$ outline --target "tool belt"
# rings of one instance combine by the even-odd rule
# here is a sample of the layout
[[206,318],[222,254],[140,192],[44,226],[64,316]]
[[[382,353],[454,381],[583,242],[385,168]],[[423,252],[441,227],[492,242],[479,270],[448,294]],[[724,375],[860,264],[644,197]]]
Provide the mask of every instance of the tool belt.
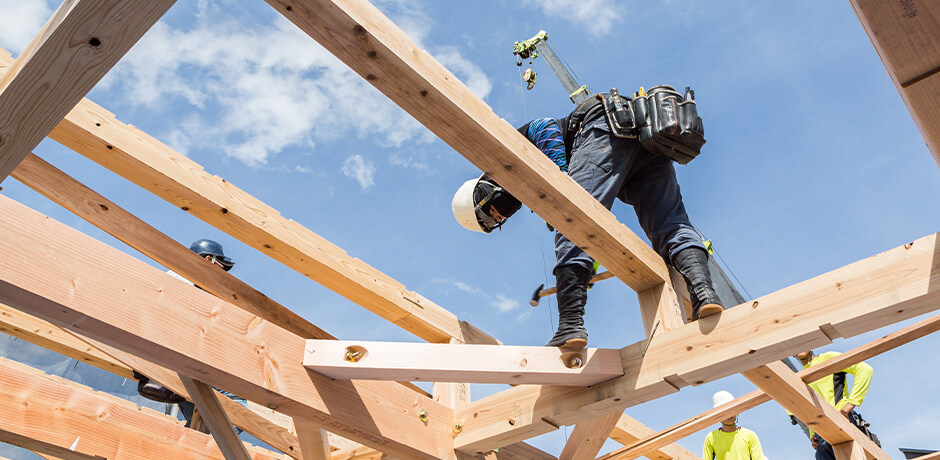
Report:
[[662,85],[651,88],[646,94],[637,94],[635,100],[620,95],[615,87],[608,93],[601,93],[583,102],[571,113],[565,135],[567,152],[572,148],[570,144],[582,127],[603,114],[612,133],[618,137],[636,139],[648,150],[667,157],[681,164],[686,164],[698,156],[705,142],[703,122],[698,115],[693,91],[687,87],[685,97],[670,86]]

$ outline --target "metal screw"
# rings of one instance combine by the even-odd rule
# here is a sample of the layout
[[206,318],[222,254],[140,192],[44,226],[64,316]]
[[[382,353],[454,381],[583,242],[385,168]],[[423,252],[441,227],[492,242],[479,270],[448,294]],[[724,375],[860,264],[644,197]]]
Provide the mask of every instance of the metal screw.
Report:
[[428,414],[426,410],[422,408],[418,412],[418,416],[421,421],[426,423],[428,420]]
[[357,362],[362,358],[362,353],[351,349],[347,348],[345,354],[345,360],[349,362]]
[[274,403],[270,403],[266,406],[270,409],[273,410],[277,409],[278,405]]
[[461,423],[459,422],[458,422],[454,424],[453,429],[454,433],[457,434],[461,432],[463,427]]
[[582,358],[579,356],[574,356],[569,362],[569,363],[568,367],[572,369],[580,368],[583,364]]

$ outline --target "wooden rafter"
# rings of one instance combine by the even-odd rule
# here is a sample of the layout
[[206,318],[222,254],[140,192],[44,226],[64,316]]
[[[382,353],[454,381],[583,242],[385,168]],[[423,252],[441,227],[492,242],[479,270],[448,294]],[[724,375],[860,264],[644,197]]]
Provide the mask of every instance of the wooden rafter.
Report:
[[936,162],[940,166],[940,110],[937,103],[940,98],[940,4],[931,0],[908,0],[897,2],[886,2],[875,0],[849,0],[883,62],[890,77],[911,114]]
[[[761,390],[756,390],[719,407],[712,409],[657,433],[651,433],[643,438],[630,443],[625,447],[602,457],[605,460],[630,459],[645,455],[649,457],[657,449],[766,402],[772,399]],[[935,315],[908,326],[869,343],[858,347],[810,368],[804,369],[796,374],[804,383],[809,383],[895,348],[940,330],[940,315]]]
[[[29,315],[6,305],[0,304],[0,331],[129,379],[133,379],[133,369],[161,382],[168,388],[187,399],[189,396],[176,373],[120,350]],[[300,460],[298,439],[282,426],[272,422],[259,414],[257,410],[250,410],[231,400],[221,400],[234,424],[245,431],[280,451]]]
[[0,81],[0,181],[4,180],[26,154],[36,147],[58,123],[167,10],[176,0],[68,0],[63,3]]
[[816,393],[783,363],[774,362],[741,373],[749,380],[832,444],[853,443],[864,450],[866,456],[871,459],[891,460],[886,453],[852,424],[848,419]]
[[[194,455],[205,458],[222,460],[223,456],[210,437],[196,431],[184,428],[176,419],[146,408],[141,408],[125,400],[98,392],[62,378],[51,376],[21,364],[0,357],[0,385],[4,390],[0,396],[4,416],[0,418],[0,430],[8,435],[0,435],[2,440],[63,458],[130,458],[139,459],[170,458],[190,458]],[[276,454],[252,447],[252,458],[259,459],[281,458]],[[14,442],[13,436],[21,438],[20,442]]]
[[456,448],[467,449],[511,443],[553,430],[558,426],[577,422],[619,406],[630,406],[669,394],[684,386],[701,384],[788,356],[793,350],[822,346],[839,337],[850,337],[940,308],[940,257],[939,234],[934,234],[768,295],[726,311],[718,318],[709,318],[654,336],[650,343],[642,342],[621,349],[625,372],[623,377],[585,389],[554,387],[517,387],[475,402],[457,412],[457,418],[466,420],[465,428],[456,438]]
[[[647,427],[637,420],[624,414],[618,421],[610,434],[610,438],[626,446],[653,435],[656,433],[652,428]],[[699,457],[683,447],[669,441],[662,445],[644,452],[643,455],[651,460],[698,460]]]
[[[336,382],[302,368],[303,339],[71,229],[0,196],[1,259],[17,267],[1,268],[0,301],[66,328],[137,355],[174,371],[199,376],[200,380],[265,405],[271,405],[287,415],[305,418],[328,430],[340,432],[345,437],[395,455],[410,458],[432,458],[452,455],[452,410],[399,385],[380,382]],[[42,268],[43,276],[30,276],[27,272],[41,268],[14,262],[39,257],[57,261],[55,271]],[[50,254],[35,237],[60,242]],[[423,407],[433,415],[426,424],[414,412]],[[165,322],[167,317],[190,318],[183,322]],[[42,254],[16,254],[21,250],[38,251]]]

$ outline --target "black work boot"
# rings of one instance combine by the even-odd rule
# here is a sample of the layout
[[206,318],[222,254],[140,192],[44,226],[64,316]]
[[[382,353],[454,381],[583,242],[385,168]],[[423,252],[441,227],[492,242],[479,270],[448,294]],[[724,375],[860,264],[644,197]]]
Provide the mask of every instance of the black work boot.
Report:
[[153,401],[165,403],[177,404],[187,400],[158,383],[133,370],[133,377],[138,380],[138,393],[145,398]]
[[570,348],[586,348],[588,335],[584,327],[583,317],[587,298],[587,284],[591,277],[591,270],[578,265],[569,265],[556,268],[556,281],[559,318],[558,329],[546,346]]
[[695,321],[702,317],[706,317],[722,312],[724,309],[718,296],[713,287],[707,265],[708,259],[708,254],[704,249],[697,247],[690,247],[680,251],[675,257],[674,265],[684,278],[692,299],[693,309],[691,321]]

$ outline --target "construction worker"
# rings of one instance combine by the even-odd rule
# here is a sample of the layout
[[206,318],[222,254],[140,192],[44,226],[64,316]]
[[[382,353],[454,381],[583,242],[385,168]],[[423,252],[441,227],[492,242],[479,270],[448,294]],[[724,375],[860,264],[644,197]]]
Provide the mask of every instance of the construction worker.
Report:
[[[714,430],[706,436],[703,448],[703,459],[708,460],[766,460],[757,433],[737,425],[737,415],[721,422],[721,428]],[[730,402],[734,399],[730,392],[722,390],[715,393],[712,398],[713,409]]]
[[[683,204],[672,161],[667,157],[650,152],[636,140],[613,135],[602,110],[584,111],[580,107],[563,119],[539,118],[524,125],[518,130],[573,179],[609,210],[617,198],[633,206],[640,224],[657,252],[685,278],[693,303],[693,320],[719,313],[724,309],[712,285],[707,265],[708,255],[701,238],[691,224]],[[553,272],[556,278],[559,318],[557,331],[547,345],[574,348],[586,347],[588,335],[584,327],[583,317],[587,294],[587,286],[593,270],[593,259],[561,233],[555,232],[556,263]],[[454,196],[452,208],[458,222],[470,230],[487,233],[500,226],[521,207],[521,203],[489,177],[483,176],[465,182]]]
[[[810,383],[809,386],[828,403],[838,409],[840,413],[874,439],[878,438],[867,432],[867,426],[855,410],[863,401],[870,385],[873,372],[873,368],[864,362],[860,362],[833,374]],[[820,460],[835,460],[835,456],[831,445],[816,433],[811,431],[810,436],[812,446],[816,450],[815,459]],[[810,350],[799,353],[795,356],[803,365],[803,369],[813,367],[841,354],[837,352],[826,352],[820,355],[816,355]],[[853,374],[853,382],[846,398],[845,394],[846,374]]]
[[[138,381],[138,393],[147,399],[170,404],[179,404],[180,411],[186,420],[186,428],[191,426],[195,405],[157,382],[151,380],[147,377],[134,371],[134,376]],[[218,242],[207,239],[200,239],[191,244],[190,249],[224,271],[229,271],[234,266],[234,262],[229,258],[225,256],[222,246]],[[166,273],[193,286],[193,283],[169,269]],[[245,400],[230,393],[220,390],[223,394],[245,405]]]

